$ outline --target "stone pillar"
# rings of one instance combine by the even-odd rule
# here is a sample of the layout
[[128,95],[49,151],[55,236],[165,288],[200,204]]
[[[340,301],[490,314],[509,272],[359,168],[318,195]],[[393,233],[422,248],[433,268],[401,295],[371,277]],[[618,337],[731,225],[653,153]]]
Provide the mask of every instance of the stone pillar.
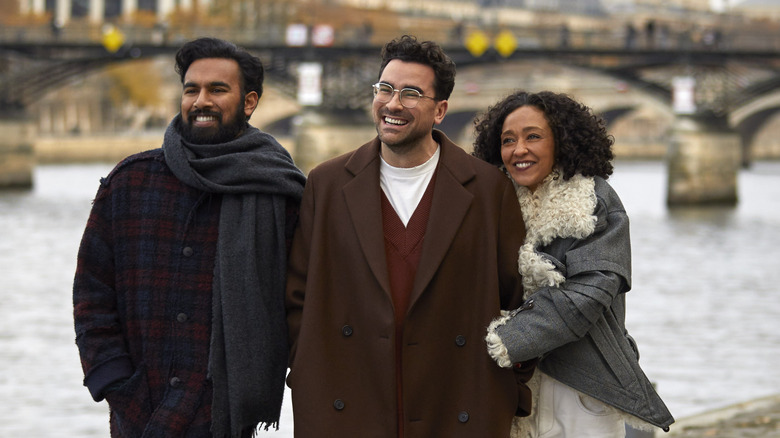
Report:
[[55,17],[57,22],[61,25],[65,25],[70,21],[72,13],[72,0],[56,0],[56,13]]
[[104,19],[105,15],[105,0],[89,0],[89,21],[92,23],[102,23]]
[[175,0],[158,0],[157,5],[157,11],[156,13],[158,22],[162,22],[166,20],[171,13],[175,10]]
[[122,17],[126,20],[131,20],[137,11],[138,5],[138,0],[122,0]]
[[32,0],[32,13],[35,15],[41,15],[45,13],[46,12],[45,1],[46,0]]
[[4,133],[0,137],[0,189],[15,188],[30,188],[33,184],[34,153],[32,141],[34,125],[22,115],[12,115],[2,114],[0,118],[0,132]]
[[701,205],[723,205],[732,206],[737,204],[737,178],[741,163],[741,142],[739,134],[730,128],[725,120],[697,115],[678,115],[674,124],[668,156],[668,179],[667,202],[668,206]]

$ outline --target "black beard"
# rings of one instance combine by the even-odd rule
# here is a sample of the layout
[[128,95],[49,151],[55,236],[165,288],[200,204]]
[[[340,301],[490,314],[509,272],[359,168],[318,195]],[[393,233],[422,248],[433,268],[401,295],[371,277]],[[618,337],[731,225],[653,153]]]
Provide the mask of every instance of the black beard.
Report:
[[[247,124],[247,120],[246,116],[243,112],[243,105],[241,105],[234,118],[224,123],[220,114],[204,111],[199,111],[190,113],[186,121],[183,117],[180,127],[180,133],[183,139],[188,142],[194,144],[219,144],[228,142],[238,137],[244,130]],[[193,127],[193,120],[199,115],[211,115],[219,118],[218,129],[205,129]]]

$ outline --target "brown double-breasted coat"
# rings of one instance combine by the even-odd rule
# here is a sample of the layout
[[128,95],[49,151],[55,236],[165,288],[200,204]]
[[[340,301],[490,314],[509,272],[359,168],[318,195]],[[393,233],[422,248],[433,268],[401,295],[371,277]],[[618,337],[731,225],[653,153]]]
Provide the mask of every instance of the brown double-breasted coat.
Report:
[[[530,408],[530,396],[513,371],[499,368],[487,354],[484,338],[488,324],[503,309],[513,309],[521,303],[522,291],[517,271],[518,250],[524,238],[524,225],[515,193],[509,179],[493,166],[470,156],[438,131],[433,131],[441,149],[430,215],[409,308],[403,322],[401,364],[405,437],[509,437],[511,419],[518,409]],[[295,437],[397,437],[394,311],[385,258],[379,184],[379,139],[375,139],[356,150],[326,162],[311,171],[306,186],[288,268],[287,302],[292,354],[288,382],[292,392]]]

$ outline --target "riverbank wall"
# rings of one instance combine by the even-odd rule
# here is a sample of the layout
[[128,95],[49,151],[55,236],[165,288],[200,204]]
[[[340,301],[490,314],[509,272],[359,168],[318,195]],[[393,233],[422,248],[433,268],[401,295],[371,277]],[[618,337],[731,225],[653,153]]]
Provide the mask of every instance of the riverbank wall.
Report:
[[[146,150],[157,148],[162,145],[163,131],[134,134],[82,136],[39,137],[32,142],[35,162],[39,164],[55,164],[96,162],[115,163],[132,154]],[[617,160],[663,160],[667,158],[668,148],[666,144],[627,144],[618,142],[612,147]],[[329,135],[323,132],[317,133],[313,131],[309,135],[319,135],[320,140],[310,139],[309,144],[317,144],[326,149],[313,154],[322,159],[350,150],[360,145],[360,141],[368,141],[373,134],[371,129],[364,129],[366,136],[357,141],[352,135],[348,142],[344,135]],[[276,136],[277,140],[293,155],[297,162],[306,157],[296,157],[295,137],[291,136]],[[780,149],[774,154],[763,154],[755,158],[759,160],[780,160]],[[453,139],[470,153],[470,138]],[[345,145],[335,145],[331,143],[338,138],[344,138]],[[306,169],[317,163],[307,163]]]
[[[45,164],[83,163],[88,162],[103,162],[110,163],[117,162],[129,155],[146,150],[157,148],[162,146],[163,132],[155,132],[132,135],[79,136],[67,137],[43,137],[36,139],[33,143],[34,154],[36,163]],[[643,147],[616,144],[614,148],[617,159],[646,159],[651,160],[664,158],[667,148],[663,145],[647,145]],[[291,137],[277,137],[277,140],[295,157],[295,139]],[[331,145],[328,152],[331,156],[341,150],[345,152],[360,145],[355,143],[350,143],[340,147]],[[460,144],[465,148],[469,146],[466,140],[460,139]],[[371,139],[366,136],[365,141]]]
[[[164,133],[159,132],[134,135],[95,136],[51,137],[43,137],[36,139],[33,143],[33,147],[36,164],[97,163],[115,163],[130,155],[140,152],[161,147]],[[293,139],[277,138],[283,146],[292,151]]]
[[688,417],[679,419],[673,424],[668,435],[658,431],[654,436],[660,438],[747,438],[751,437],[772,438],[780,438],[780,394],[764,397],[705,412]]

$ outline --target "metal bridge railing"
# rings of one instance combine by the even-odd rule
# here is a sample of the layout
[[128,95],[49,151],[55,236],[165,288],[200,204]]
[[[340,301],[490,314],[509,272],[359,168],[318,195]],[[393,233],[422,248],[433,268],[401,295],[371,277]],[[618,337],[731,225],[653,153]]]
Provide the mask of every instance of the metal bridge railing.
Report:
[[[632,34],[620,26],[600,29],[571,30],[555,25],[503,27],[499,29],[482,29],[476,26],[459,28],[453,21],[450,27],[432,29],[426,28],[397,30],[385,29],[368,32],[361,28],[346,27],[335,30],[332,47],[377,47],[403,33],[417,34],[418,38],[432,39],[447,47],[464,47],[473,33],[482,32],[491,42],[502,30],[511,32],[517,49],[548,50],[634,50],[638,51],[657,50],[679,51],[684,50],[723,50],[739,52],[767,52],[780,51],[780,26],[744,26],[719,29],[705,29],[694,32],[684,29],[663,33],[657,32],[650,38],[640,32]],[[279,25],[269,26],[259,25],[254,28],[237,28],[218,26],[180,26],[176,27],[117,25],[126,43],[147,45],[178,44],[200,36],[214,36],[252,47],[277,47],[286,45],[284,26]],[[0,29],[0,46],[14,44],[99,44],[105,36],[107,25],[96,25],[72,22],[55,32],[49,25],[25,26],[3,25]]]

